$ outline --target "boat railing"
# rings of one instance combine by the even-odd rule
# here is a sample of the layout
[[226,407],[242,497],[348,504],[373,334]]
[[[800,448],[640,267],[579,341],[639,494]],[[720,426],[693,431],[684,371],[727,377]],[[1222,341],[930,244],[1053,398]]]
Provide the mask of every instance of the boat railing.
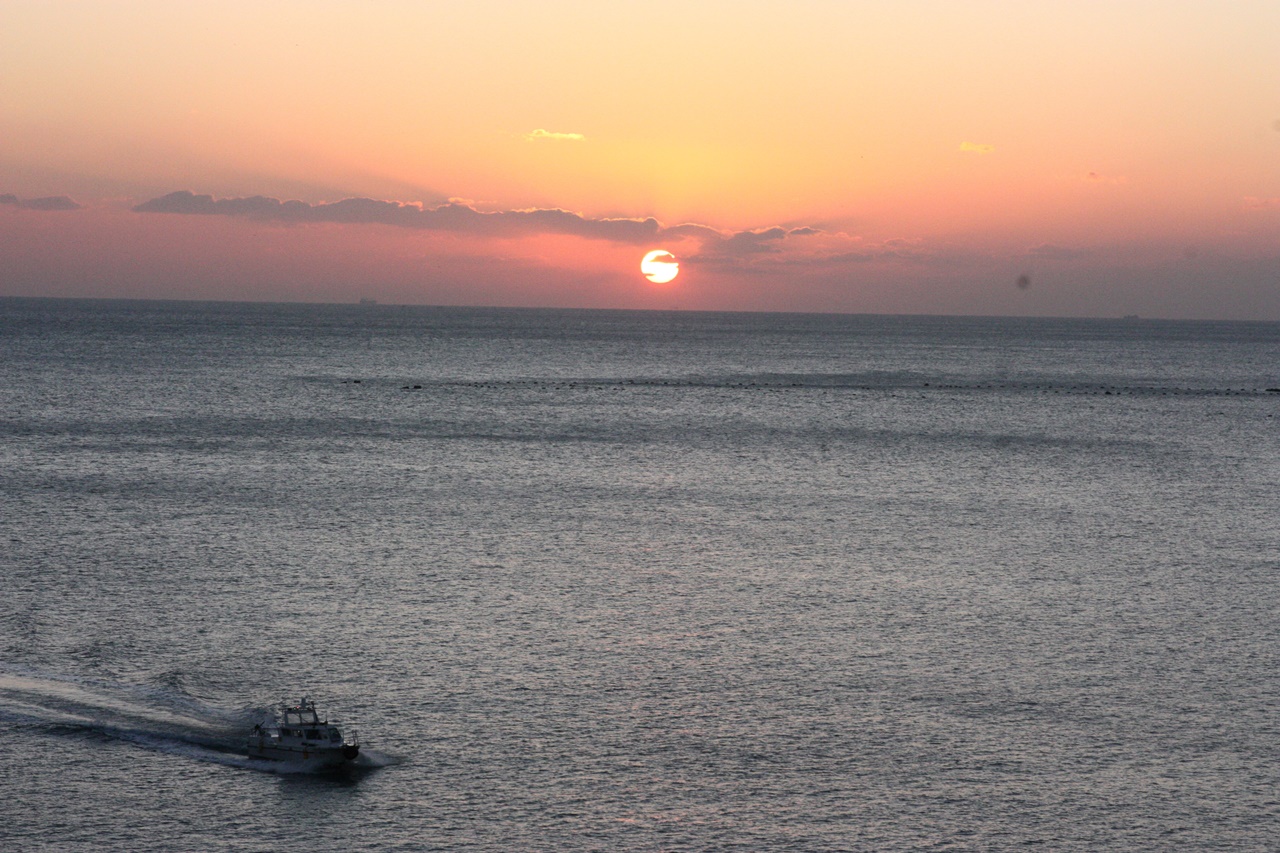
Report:
[[343,745],[359,747],[360,745],[360,740],[358,732],[355,728],[350,729],[342,729],[343,733]]

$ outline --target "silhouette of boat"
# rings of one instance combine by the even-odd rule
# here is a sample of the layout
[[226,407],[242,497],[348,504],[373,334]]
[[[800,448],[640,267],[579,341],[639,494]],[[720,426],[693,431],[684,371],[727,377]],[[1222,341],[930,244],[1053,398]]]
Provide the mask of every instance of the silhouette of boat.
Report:
[[304,696],[297,704],[280,706],[273,720],[256,726],[248,738],[247,751],[249,758],[303,763],[317,767],[338,767],[357,758],[360,748],[358,734],[352,729],[345,734],[337,724],[319,716],[312,700]]

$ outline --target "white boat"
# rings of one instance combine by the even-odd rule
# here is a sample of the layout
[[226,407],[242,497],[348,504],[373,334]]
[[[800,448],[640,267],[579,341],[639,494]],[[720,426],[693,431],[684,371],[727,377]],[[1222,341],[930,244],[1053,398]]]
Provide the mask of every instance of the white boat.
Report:
[[282,704],[273,721],[255,726],[248,739],[247,754],[252,758],[302,763],[316,767],[337,767],[354,760],[359,754],[359,740],[356,732],[350,729],[345,735],[336,723],[319,717],[313,701],[304,696],[297,705]]

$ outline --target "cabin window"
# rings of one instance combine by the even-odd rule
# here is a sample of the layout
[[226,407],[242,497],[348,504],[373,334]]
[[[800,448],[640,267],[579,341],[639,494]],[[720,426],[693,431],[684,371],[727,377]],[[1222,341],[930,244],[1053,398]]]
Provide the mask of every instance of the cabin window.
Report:
[[333,743],[340,743],[342,739],[339,730],[335,729],[330,729],[330,741]]

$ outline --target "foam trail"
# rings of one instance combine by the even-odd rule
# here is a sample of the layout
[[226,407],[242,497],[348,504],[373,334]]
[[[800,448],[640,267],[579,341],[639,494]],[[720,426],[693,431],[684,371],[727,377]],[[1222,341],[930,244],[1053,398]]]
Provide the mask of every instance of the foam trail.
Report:
[[[96,736],[126,742],[151,750],[219,764],[282,774],[314,772],[313,768],[299,764],[249,759],[244,753],[245,733],[268,715],[265,708],[225,709],[191,696],[175,684],[160,687],[33,672],[0,669],[0,721],[48,731],[52,735]],[[376,753],[363,767],[384,766],[394,760],[382,761]]]

